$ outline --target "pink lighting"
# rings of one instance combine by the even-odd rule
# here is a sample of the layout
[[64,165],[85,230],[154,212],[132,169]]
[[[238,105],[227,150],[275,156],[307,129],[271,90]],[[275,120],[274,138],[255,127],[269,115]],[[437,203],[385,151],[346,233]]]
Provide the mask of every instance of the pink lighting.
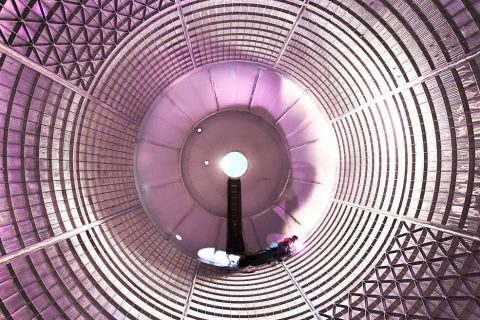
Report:
[[[446,319],[480,319],[480,0],[417,1],[413,0],[290,0],[286,1],[232,0],[179,0],[161,1],[101,0],[5,0],[0,3],[0,131],[1,135],[0,240],[0,319],[9,319],[186,319],[299,319]],[[242,227],[246,254],[255,256],[249,268],[232,268],[240,257],[227,254],[226,179],[220,163],[231,150],[243,153],[249,164],[242,178]],[[299,236],[293,256],[277,262],[277,250],[264,250],[293,235]]]
[[[223,170],[230,168],[241,171],[227,174],[233,177],[242,177],[242,209],[244,220],[244,240],[247,246],[255,251],[268,247],[272,241],[268,236],[273,233],[282,235],[297,234],[306,237],[321,220],[331,200],[337,177],[338,149],[332,127],[316,103],[314,97],[289,78],[273,70],[250,63],[231,62],[216,64],[196,70],[171,87],[155,100],[142,123],[136,154],[135,176],[137,185],[152,185],[150,189],[141,189],[140,196],[142,203],[152,222],[164,233],[172,229],[182,234],[183,242],[176,244],[184,251],[194,256],[202,248],[224,249],[226,207],[226,178]],[[236,162],[227,163],[223,160],[232,150],[242,155],[242,168],[238,167]],[[219,110],[212,114],[208,105],[197,104],[198,101],[207,101],[207,97],[214,97]],[[209,89],[197,89],[202,73],[213,81]],[[177,90],[180,86],[191,88],[198,94],[193,100],[187,100],[183,91]],[[200,226],[193,235],[190,226]],[[189,105],[195,105],[194,111],[190,113]],[[160,163],[163,170],[157,170]],[[180,150],[180,158],[175,150]]]

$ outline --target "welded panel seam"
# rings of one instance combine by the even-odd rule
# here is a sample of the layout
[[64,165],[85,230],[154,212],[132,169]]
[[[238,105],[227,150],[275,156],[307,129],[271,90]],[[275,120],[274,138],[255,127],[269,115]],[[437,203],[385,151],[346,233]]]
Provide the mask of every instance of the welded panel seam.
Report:
[[193,50],[188,30],[180,1],[181,0],[175,0],[175,3],[177,10],[181,23],[183,32],[187,45],[189,52],[189,53],[193,66],[194,69],[197,68],[197,65],[194,57]]
[[197,262],[192,283],[188,294],[186,303],[185,304],[185,308],[181,319],[186,319],[190,305],[194,290],[198,273],[199,267],[201,262],[199,261],[197,261]]
[[39,73],[53,81],[84,97],[102,108],[107,110],[117,115],[123,119],[139,127],[140,123],[131,118],[112,107],[86,91],[81,89],[42,66],[36,63],[24,56],[15,51],[4,44],[0,42],[0,52],[22,64],[31,69]]
[[471,53],[460,58],[455,61],[447,63],[442,66],[431,71],[419,77],[383,94],[378,97],[364,103],[350,111],[349,111],[342,115],[337,117],[330,120],[330,123],[336,122],[357,113],[361,111],[369,108],[387,99],[405,91],[421,83],[426,81],[439,75],[443,72],[454,69],[459,66],[464,64],[473,59],[480,57],[480,48]]
[[312,303],[307,296],[300,285],[296,280],[295,278],[288,268],[284,261],[281,263],[284,268],[284,269],[292,281],[294,285],[302,297],[316,319],[321,319],[317,312],[316,311]]
[[255,92],[257,87],[261,72],[262,69],[260,67],[257,71],[253,86],[250,96],[249,100],[248,109],[251,109],[253,100],[255,95]]
[[71,230],[61,234],[45,240],[39,242],[18,250],[9,253],[1,257],[0,258],[0,266],[10,263],[14,259],[28,255],[60,242],[68,239],[103,224],[140,208],[141,208],[140,204],[133,207],[120,211],[114,214],[108,216],[104,218]]
[[398,215],[387,211],[376,209],[352,203],[339,200],[334,200],[334,202],[367,211],[379,214],[384,216],[391,217],[400,221],[410,222],[416,225],[450,234],[461,237],[476,241],[480,241],[480,236],[475,235],[462,232],[458,231],[452,229],[447,226],[443,226],[436,224],[432,223],[434,222],[427,223],[412,217]]
[[296,17],[292,26],[288,32],[287,36],[280,51],[276,61],[274,65],[275,69],[277,67],[279,63],[282,58],[284,53],[290,42],[300,21],[304,11],[307,5],[309,0],[304,0]]
[[217,110],[218,112],[220,109],[220,104],[219,106],[218,96],[216,91],[215,86],[213,79],[211,70],[209,69],[208,68],[208,72],[211,88],[213,92],[215,99]]

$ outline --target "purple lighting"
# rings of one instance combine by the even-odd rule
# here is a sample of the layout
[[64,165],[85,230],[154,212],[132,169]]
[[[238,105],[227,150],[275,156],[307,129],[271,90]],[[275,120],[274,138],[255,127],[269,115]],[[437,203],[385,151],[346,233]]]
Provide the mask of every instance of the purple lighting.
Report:
[[[353,0],[215,1],[211,0],[131,1],[4,0],[0,6],[0,135],[1,139],[0,238],[0,319],[183,319],[349,319],[480,319],[480,12],[480,0]],[[219,164],[229,151],[242,152],[249,162],[242,180],[242,234],[247,255],[255,255],[288,236],[297,235],[296,253],[283,261],[262,261],[251,268],[232,268],[240,257],[226,255],[227,218],[226,177]]]
[[[244,240],[247,246],[255,251],[268,247],[271,243],[267,236],[271,233],[308,235],[322,219],[332,198],[338,170],[338,148],[332,128],[318,106],[316,100],[291,79],[265,67],[245,62],[212,64],[186,75],[155,100],[143,121],[139,135],[135,158],[135,176],[143,206],[156,228],[166,235],[173,229],[182,235],[183,241],[177,246],[194,257],[201,248],[225,249],[227,203],[226,176],[242,178],[242,213],[244,218]],[[225,162],[226,156],[241,154],[242,167],[237,166],[237,162]],[[189,88],[197,93],[195,99],[188,99],[180,88]],[[211,77],[211,86],[207,91],[197,79]],[[198,101],[210,101],[218,105],[217,110],[212,113],[212,106]],[[274,99],[264,99],[268,93]],[[175,151],[180,150],[180,162]],[[193,226],[203,226],[192,232]],[[283,212],[285,216],[281,217],[276,212]],[[195,105],[194,111],[189,107]],[[159,164],[163,170],[158,170]]]

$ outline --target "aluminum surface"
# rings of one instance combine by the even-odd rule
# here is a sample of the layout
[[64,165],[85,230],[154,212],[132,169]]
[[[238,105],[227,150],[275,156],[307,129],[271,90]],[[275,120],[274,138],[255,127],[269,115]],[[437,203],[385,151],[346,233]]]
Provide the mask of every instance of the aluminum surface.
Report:
[[[314,312],[319,318],[364,319],[480,319],[480,255],[478,237],[480,233],[480,87],[480,1],[346,0],[138,1],[93,1],[7,0],[0,7],[1,66],[0,75],[0,124],[2,136],[2,187],[0,191],[0,256],[10,257],[17,252],[29,252],[0,266],[0,318],[27,319],[222,319],[255,318],[268,319],[311,319]],[[333,128],[338,146],[339,165],[337,186],[323,218],[307,237],[301,238],[299,254],[285,262],[289,273],[279,265],[264,266],[252,273],[233,272],[200,263],[177,248],[173,239],[161,235],[142,208],[134,178],[134,152],[137,145],[152,143],[139,140],[140,125],[155,100],[193,71],[232,61],[261,65],[293,80],[303,90],[273,99],[268,95],[242,94],[242,104],[254,108],[258,102],[291,105],[299,96],[311,97],[327,120],[324,128]],[[214,92],[204,104],[208,109],[189,108],[177,115],[185,119],[216,112],[234,96],[225,94],[214,73],[200,74],[196,82],[202,92]],[[292,161],[318,163],[316,152],[310,152],[319,139],[301,139],[290,144]],[[292,179],[299,203],[305,203],[304,189],[316,184],[308,170]],[[251,87],[263,86],[263,73],[251,73]],[[281,124],[291,112],[273,108]],[[197,99],[188,87],[176,96]],[[281,207],[277,214],[288,220],[289,208]],[[314,203],[304,211],[318,212]]]

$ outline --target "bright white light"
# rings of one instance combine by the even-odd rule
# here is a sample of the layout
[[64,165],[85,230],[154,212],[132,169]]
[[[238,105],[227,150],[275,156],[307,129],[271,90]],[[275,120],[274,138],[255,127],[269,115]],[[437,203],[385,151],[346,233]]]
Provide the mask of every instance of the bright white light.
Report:
[[246,173],[248,166],[248,161],[246,157],[242,153],[234,151],[229,153],[222,159],[221,164],[222,169],[226,175],[232,178],[236,178],[240,177]]
[[207,167],[209,165],[209,161],[207,160],[205,160],[204,163]]
[[177,240],[181,241],[182,239],[182,238],[179,234],[175,234],[177,235],[175,236]]
[[225,267],[229,266],[233,267],[237,265],[240,258],[240,256],[234,255],[227,255],[226,251],[218,250],[214,249],[216,248],[201,248],[197,253],[199,260],[205,263],[213,265]]
[[200,133],[204,130],[200,127],[198,129],[197,127],[197,132]]

